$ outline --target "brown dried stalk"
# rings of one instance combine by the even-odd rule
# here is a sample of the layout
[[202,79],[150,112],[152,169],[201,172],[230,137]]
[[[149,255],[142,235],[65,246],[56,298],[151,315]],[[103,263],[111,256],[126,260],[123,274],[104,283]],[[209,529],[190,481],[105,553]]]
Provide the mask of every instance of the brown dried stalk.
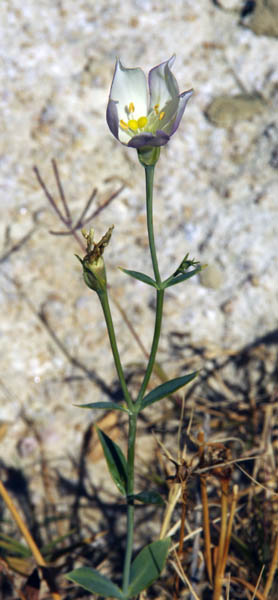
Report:
[[[47,567],[47,564],[29,531],[17,510],[8,493],[2,481],[0,481],[0,493],[7,507],[10,511],[13,518],[19,528],[29,547],[33,555],[37,565],[40,567]],[[46,584],[47,582],[53,600],[61,600],[61,596],[57,593],[52,591],[46,578]]]
[[[211,546],[210,525],[209,517],[208,500],[206,484],[207,475],[200,475],[200,479],[201,495],[203,511],[203,520],[204,542],[205,549],[204,552],[204,556],[208,575],[209,581],[212,585],[213,578],[212,565]],[[203,461],[204,449],[204,433],[202,430],[198,435],[198,440],[201,444],[199,449],[200,463],[201,465]]]
[[278,567],[278,534],[276,534],[276,536],[273,554],[265,586],[264,591],[265,598],[267,598],[272,585],[275,573]]
[[224,573],[225,568],[225,564],[223,564],[225,542],[226,538],[227,526],[228,502],[228,497],[229,479],[225,478],[226,479],[221,480],[221,523],[219,541],[217,552],[217,560],[214,581],[213,600],[219,600],[220,598],[222,586],[222,581]]

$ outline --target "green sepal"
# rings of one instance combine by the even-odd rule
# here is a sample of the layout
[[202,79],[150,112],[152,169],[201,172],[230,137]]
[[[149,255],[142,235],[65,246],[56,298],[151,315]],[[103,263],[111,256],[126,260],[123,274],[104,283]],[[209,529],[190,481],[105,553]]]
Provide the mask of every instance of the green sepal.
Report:
[[154,582],[160,575],[164,567],[168,553],[171,541],[170,537],[163,540],[159,540],[148,545],[139,553],[131,565],[130,584],[128,588],[128,598],[136,596]]
[[163,290],[164,289],[165,289],[172,286],[182,282],[190,278],[199,273],[202,269],[202,267],[201,266],[186,273],[181,274],[177,276],[173,275],[162,283]]
[[140,162],[145,168],[148,167],[154,167],[159,158],[160,154],[160,147],[144,146],[137,150],[138,156]]
[[140,408],[142,410],[147,407],[165,397],[169,396],[182,387],[193,380],[197,376],[198,372],[197,371],[190,374],[180,377],[171,380],[162,384],[157,387],[144,397]]
[[120,588],[111,581],[105,576],[101,574],[94,569],[87,567],[82,567],[72,571],[65,575],[67,579],[74,582],[80,586],[91,592],[102,596],[103,597],[111,597],[120,600],[124,600],[125,598]]
[[80,408],[93,409],[100,409],[115,410],[119,410],[125,412],[130,412],[126,408],[118,404],[111,401],[104,401],[102,402],[98,402],[79,405],[75,404],[73,405]]
[[126,459],[120,447],[106,434],[101,430],[97,426],[96,428],[99,439],[103,449],[104,454],[110,474],[115,484],[122,495],[126,495],[127,491],[127,464]]
[[143,273],[131,270],[126,269],[121,267],[119,267],[119,269],[128,275],[142,282],[152,286],[156,288],[157,289],[159,289],[155,281],[149,276]]
[[164,501],[160,494],[154,490],[149,490],[151,491],[144,491],[137,494],[135,494],[131,496],[129,494],[128,499],[137,500],[142,503],[145,504],[153,504],[157,505],[162,506],[164,505]]

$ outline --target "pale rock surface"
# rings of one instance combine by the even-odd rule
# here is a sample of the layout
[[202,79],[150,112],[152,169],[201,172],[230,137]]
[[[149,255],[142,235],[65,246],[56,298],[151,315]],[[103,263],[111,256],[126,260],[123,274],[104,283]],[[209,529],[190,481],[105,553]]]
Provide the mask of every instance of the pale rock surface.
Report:
[[[116,56],[127,66],[141,66],[145,71],[176,53],[174,69],[181,90],[195,88],[178,131],[161,154],[155,177],[155,227],[162,274],[168,277],[186,253],[208,265],[218,282],[208,284],[207,274],[171,289],[166,297],[164,322],[159,358],[171,377],[181,373],[168,349],[168,332],[181,332],[194,344],[213,345],[235,351],[277,327],[277,312],[278,83],[278,41],[276,37],[259,36],[239,22],[242,3],[233,3],[233,10],[223,10],[207,0],[139,0],[86,2],[82,0],[1,2],[1,182],[0,229],[3,255],[32,230],[30,238],[1,263],[1,397],[0,420],[8,425],[8,433],[1,442],[7,459],[22,466],[36,456],[36,446],[22,416],[34,420],[49,457],[59,460],[78,451],[86,425],[95,417],[73,405],[107,398],[96,377],[110,385],[116,378],[98,299],[84,286],[79,265],[73,254],[81,252],[73,238],[51,236],[48,231],[61,229],[31,170],[36,163],[49,189],[57,196],[50,158],[56,158],[72,213],[78,217],[94,186],[98,188],[98,203],[124,183],[124,191],[93,222],[98,240],[112,223],[116,227],[105,256],[111,292],[128,317],[146,348],[150,348],[154,316],[154,290],[129,278],[117,269],[118,265],[152,274],[147,245],[143,172],[134,150],[123,147],[111,136],[104,117]],[[260,110],[245,109],[244,118],[213,124],[204,115],[215,98],[240,95],[260,95]],[[112,300],[112,309],[124,367],[130,369],[145,359]],[[52,329],[69,354],[93,372],[93,382],[68,360],[38,316],[43,309]]]

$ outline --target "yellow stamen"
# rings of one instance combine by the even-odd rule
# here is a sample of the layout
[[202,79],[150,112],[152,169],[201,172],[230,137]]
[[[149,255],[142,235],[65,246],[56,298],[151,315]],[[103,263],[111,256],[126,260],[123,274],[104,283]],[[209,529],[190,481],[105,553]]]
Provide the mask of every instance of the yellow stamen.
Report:
[[138,128],[138,121],[134,119],[132,119],[128,121],[128,125],[129,129],[134,130],[132,131],[136,131]]
[[157,105],[154,105],[154,110],[157,116],[159,114],[158,110],[159,106],[159,104],[155,104]]
[[165,115],[165,111],[161,111],[163,112],[160,112],[159,116],[159,120],[161,121]]
[[121,119],[119,123],[120,125],[123,129],[128,129],[128,124],[126,123],[122,120]]
[[138,127],[141,129],[143,129],[146,125],[148,121],[147,117],[143,116],[138,119]]
[[130,102],[128,109],[128,110],[129,113],[133,113],[135,109],[135,107],[133,103],[134,102]]

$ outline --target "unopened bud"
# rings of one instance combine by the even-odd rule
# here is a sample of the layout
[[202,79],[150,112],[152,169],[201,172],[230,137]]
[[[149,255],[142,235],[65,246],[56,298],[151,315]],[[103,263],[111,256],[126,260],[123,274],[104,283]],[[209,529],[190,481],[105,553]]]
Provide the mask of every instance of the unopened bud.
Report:
[[78,256],[76,255],[83,267],[83,277],[85,282],[88,287],[99,294],[105,292],[107,286],[105,264],[102,256],[105,248],[108,244],[112,233],[113,227],[112,225],[98,243],[94,243],[94,231],[92,228],[89,233],[83,230],[82,233],[87,242],[87,253],[83,260]]
[[106,289],[106,273],[104,261],[102,257],[100,257],[91,263],[88,261],[83,260],[82,264],[83,266],[83,277],[86,284],[89,288],[98,293],[104,292]]

